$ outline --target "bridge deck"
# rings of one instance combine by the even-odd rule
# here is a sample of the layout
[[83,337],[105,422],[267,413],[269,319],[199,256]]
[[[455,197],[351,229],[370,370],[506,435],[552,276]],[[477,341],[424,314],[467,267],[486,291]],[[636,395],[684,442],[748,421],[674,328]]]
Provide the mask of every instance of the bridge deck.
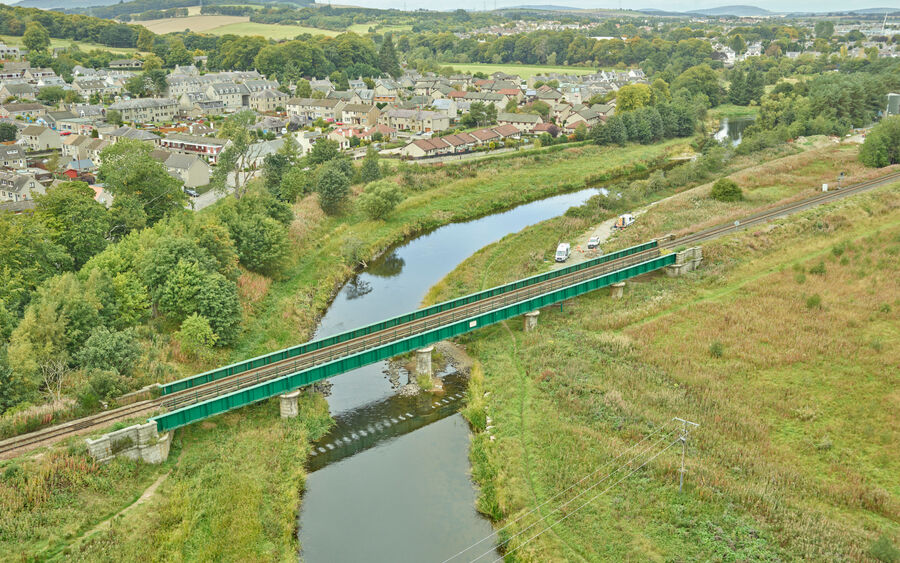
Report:
[[652,248],[643,250],[602,263],[591,261],[553,272],[554,276],[534,276],[538,281],[419,319],[281,361],[220,381],[215,381],[182,391],[163,398],[163,406],[176,410],[154,417],[160,431],[166,431],[270,397],[391,357],[580,295],[675,263],[676,254],[660,255],[655,243]]

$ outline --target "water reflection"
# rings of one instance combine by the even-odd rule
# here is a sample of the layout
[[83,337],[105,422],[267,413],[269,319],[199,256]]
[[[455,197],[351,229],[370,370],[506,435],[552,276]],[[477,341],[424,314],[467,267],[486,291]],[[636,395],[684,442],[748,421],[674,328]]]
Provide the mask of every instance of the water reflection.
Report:
[[743,131],[754,122],[754,118],[723,118],[720,128],[714,136],[717,141],[722,142],[730,141],[733,147],[741,143]]
[[366,271],[372,275],[383,278],[389,278],[397,276],[401,274],[406,261],[400,255],[396,249],[392,252],[379,258],[370,265]]

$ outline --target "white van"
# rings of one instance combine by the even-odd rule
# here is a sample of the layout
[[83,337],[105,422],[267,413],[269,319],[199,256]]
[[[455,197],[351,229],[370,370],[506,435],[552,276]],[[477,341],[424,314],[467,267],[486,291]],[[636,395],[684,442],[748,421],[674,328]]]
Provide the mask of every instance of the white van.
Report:
[[624,229],[626,228],[635,222],[634,216],[630,214],[622,214],[617,220],[612,229]]
[[569,258],[570,254],[570,243],[560,243],[557,248],[555,258],[556,262],[565,262]]

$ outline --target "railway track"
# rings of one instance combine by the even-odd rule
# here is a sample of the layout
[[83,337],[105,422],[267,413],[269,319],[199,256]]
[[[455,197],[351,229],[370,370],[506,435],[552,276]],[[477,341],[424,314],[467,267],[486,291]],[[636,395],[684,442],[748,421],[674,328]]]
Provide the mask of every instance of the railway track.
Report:
[[834,191],[823,192],[813,197],[761,212],[731,224],[720,225],[675,239],[661,240],[658,248],[647,250],[529,286],[515,290],[351,340],[313,351],[303,355],[154,399],[142,401],[70,422],[0,441],[0,460],[40,446],[49,444],[69,436],[88,433],[113,422],[164,409],[169,411],[193,404],[350,355],[408,336],[412,336],[469,317],[508,305],[660,256],[660,250],[691,245],[757,225],[819,205],[900,180],[900,171],[888,175]]

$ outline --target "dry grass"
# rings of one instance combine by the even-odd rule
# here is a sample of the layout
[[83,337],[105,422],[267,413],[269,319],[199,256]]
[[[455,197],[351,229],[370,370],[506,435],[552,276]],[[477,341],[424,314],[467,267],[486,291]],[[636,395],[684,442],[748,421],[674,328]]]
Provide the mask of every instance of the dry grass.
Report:
[[237,286],[240,299],[242,304],[245,308],[245,313],[249,313],[253,306],[265,297],[272,282],[271,278],[255,273],[248,271],[243,271],[237,281]]
[[163,34],[175,32],[180,32],[188,30],[196,32],[209,32],[228,25],[236,25],[249,23],[249,17],[243,16],[211,15],[190,15],[192,16],[177,18],[166,18],[136,22],[157,34]]

